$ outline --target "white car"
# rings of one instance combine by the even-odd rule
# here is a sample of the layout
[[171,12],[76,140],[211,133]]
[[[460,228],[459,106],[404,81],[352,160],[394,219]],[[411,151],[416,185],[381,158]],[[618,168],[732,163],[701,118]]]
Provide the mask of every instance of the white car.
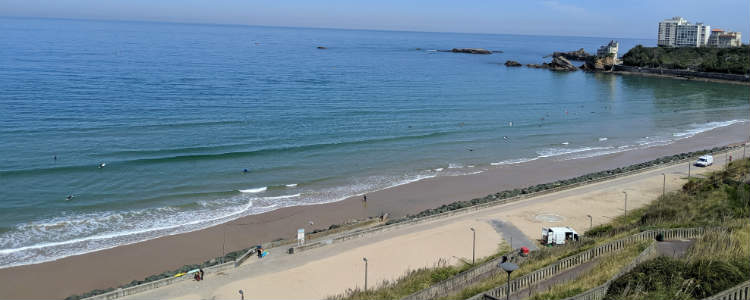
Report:
[[709,166],[713,164],[713,157],[710,155],[706,155],[699,157],[697,161],[695,163],[696,166],[705,167]]

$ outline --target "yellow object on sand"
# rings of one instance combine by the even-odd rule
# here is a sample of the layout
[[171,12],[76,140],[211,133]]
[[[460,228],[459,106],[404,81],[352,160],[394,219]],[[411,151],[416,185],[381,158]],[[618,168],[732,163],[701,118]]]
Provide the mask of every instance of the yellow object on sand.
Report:
[[178,273],[173,276],[175,277],[180,277],[186,274],[187,273],[182,272],[180,273]]

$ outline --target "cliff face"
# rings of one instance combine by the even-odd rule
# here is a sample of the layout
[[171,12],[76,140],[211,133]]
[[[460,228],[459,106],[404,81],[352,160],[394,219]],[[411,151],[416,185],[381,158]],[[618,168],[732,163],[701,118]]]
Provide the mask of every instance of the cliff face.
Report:
[[607,71],[612,70],[612,68],[615,63],[615,58],[611,56],[604,57],[600,57],[592,56],[585,61],[584,65],[580,68],[586,71]]

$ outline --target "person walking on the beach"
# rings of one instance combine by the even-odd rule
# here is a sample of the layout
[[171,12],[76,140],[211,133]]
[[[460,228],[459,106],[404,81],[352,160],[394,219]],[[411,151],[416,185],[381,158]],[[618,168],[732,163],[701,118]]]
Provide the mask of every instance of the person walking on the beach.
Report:
[[200,269],[199,270],[201,280],[205,279],[204,278],[204,271],[202,268]]
[[367,196],[365,193],[363,196],[363,202],[367,202]]

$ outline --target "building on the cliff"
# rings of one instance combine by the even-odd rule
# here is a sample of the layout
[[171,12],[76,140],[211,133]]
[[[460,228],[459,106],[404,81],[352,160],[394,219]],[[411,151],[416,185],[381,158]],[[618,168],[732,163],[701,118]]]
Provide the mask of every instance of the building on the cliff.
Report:
[[732,32],[726,31],[719,29],[712,29],[709,37],[708,46],[711,47],[726,48],[735,47],[739,47],[742,45],[740,32]]
[[700,47],[707,46],[710,35],[710,26],[702,23],[689,23],[686,19],[679,17],[674,17],[660,22],[659,21],[658,42],[658,46],[675,47]]
[[611,40],[608,44],[600,47],[597,51],[597,56],[599,57],[603,57],[612,56],[617,59],[617,56],[619,48],[619,44],[617,41]]

